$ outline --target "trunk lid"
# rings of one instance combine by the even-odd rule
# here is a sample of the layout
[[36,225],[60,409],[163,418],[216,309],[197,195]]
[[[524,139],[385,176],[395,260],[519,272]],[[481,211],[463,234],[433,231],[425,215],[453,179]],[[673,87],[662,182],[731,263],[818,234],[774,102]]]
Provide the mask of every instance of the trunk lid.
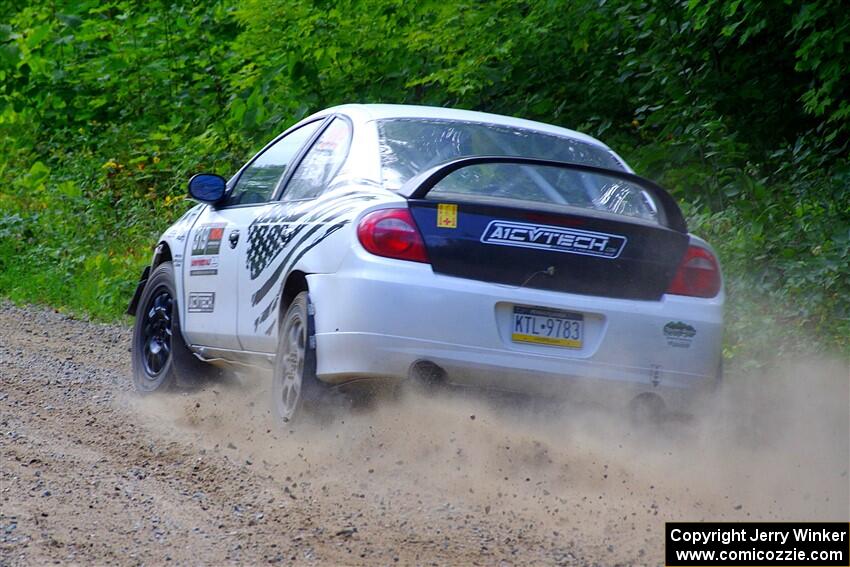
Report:
[[[411,200],[409,206],[423,237],[431,264],[436,273],[514,286],[626,299],[658,300],[667,288],[688,246],[689,236],[670,229],[641,223],[480,203]],[[456,212],[456,226],[452,227],[445,220],[447,208]]]

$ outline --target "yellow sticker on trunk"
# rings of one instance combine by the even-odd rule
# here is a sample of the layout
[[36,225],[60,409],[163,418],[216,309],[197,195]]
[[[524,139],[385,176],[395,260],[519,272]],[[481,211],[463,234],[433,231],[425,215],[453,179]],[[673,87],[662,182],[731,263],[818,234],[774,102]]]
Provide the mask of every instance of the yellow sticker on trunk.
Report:
[[442,228],[457,228],[457,204],[451,204],[439,203],[437,210],[437,227]]

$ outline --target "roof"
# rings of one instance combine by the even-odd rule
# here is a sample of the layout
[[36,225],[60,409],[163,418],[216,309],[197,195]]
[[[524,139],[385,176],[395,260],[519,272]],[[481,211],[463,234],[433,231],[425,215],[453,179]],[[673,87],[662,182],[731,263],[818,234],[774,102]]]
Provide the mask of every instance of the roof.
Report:
[[608,146],[588,135],[569,129],[540,122],[494,114],[468,110],[428,106],[383,104],[347,104],[326,109],[319,114],[338,112],[357,115],[365,121],[399,118],[443,119],[494,124],[511,127],[529,129],[574,139],[598,146],[608,150]]

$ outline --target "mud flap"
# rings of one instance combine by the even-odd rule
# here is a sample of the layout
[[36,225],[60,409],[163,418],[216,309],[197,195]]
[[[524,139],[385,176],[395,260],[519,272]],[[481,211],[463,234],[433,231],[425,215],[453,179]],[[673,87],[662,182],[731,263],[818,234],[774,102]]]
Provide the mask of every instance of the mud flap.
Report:
[[150,274],[150,266],[146,266],[143,271],[132,299],[127,310],[127,315],[135,316],[138,304],[147,282]]

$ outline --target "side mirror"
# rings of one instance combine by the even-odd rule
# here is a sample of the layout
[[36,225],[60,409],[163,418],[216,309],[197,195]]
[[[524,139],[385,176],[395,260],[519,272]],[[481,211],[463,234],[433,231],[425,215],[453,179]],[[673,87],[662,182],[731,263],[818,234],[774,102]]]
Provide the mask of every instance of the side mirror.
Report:
[[226,193],[226,180],[219,175],[206,173],[201,173],[193,176],[189,181],[188,186],[188,190],[190,197],[198,201],[214,205],[223,199]]

